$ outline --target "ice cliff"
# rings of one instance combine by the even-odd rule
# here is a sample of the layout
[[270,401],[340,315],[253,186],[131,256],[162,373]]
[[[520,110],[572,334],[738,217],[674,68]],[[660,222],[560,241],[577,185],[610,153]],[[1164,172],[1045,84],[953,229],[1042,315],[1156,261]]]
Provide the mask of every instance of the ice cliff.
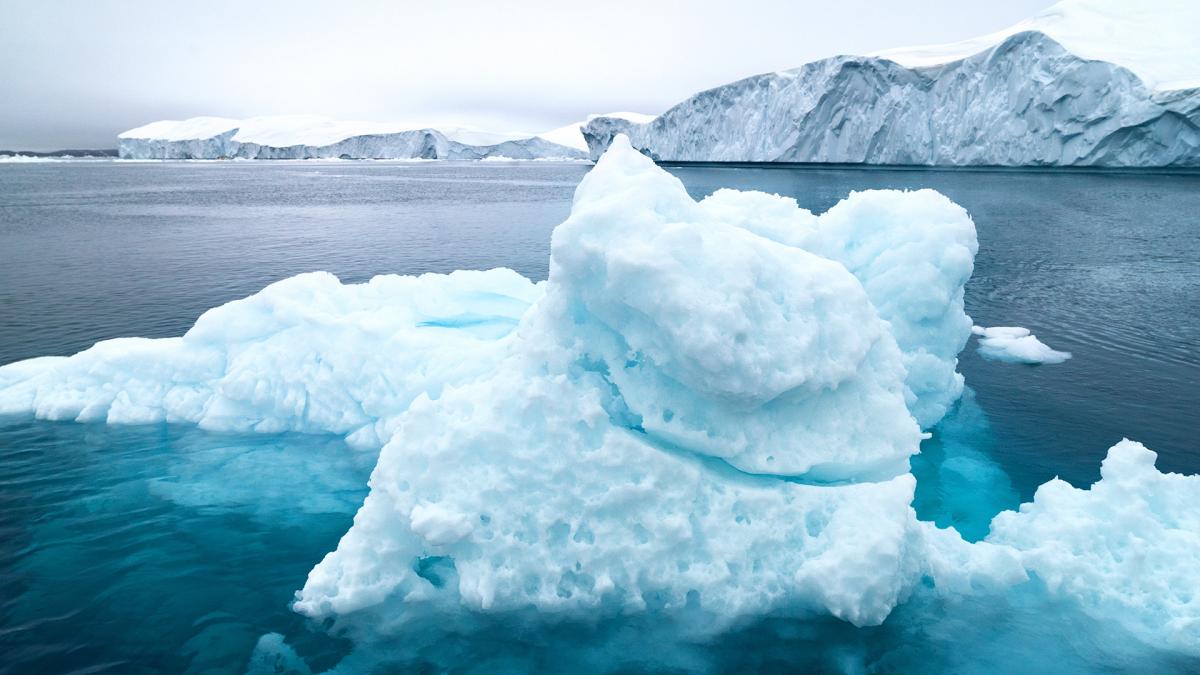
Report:
[[[1018,511],[1001,513],[982,542],[916,519],[910,457],[963,390],[955,359],[972,331],[961,300],[977,248],[973,223],[962,209],[934,191],[856,193],[818,217],[784,197],[722,190],[697,203],[677,181],[619,137],[577,189],[570,217],[554,231],[549,281],[537,285],[507,270],[375,279],[353,286],[321,273],[298,276],[204,314],[183,338],[112,340],[71,357],[36,359],[0,367],[0,413],[108,423],[191,422],[216,430],[333,432],[362,447],[380,448],[368,495],[339,545],[312,569],[293,606],[304,615],[332,619],[361,645],[399,635],[406,649],[430,639],[462,657],[461,645],[445,635],[498,616],[506,641],[521,621],[639,624],[686,626],[692,640],[767,618],[879,626],[898,612],[915,633],[958,632],[979,622],[1058,645],[1089,625],[1124,637],[1088,643],[1101,662],[1125,643],[1183,660],[1200,657],[1200,578],[1193,569],[1200,552],[1200,478],[1156,471],[1153,452],[1128,440],[1111,449],[1098,484],[1083,490],[1052,480]],[[394,645],[372,655],[395,658]]]
[[627,134],[637,148],[658,160],[946,165],[1158,167],[1200,167],[1200,50],[1194,37],[1200,29],[1200,4],[1170,0],[1142,3],[1068,0],[1009,30],[964,43],[884,52],[876,56],[840,56],[813,62],[793,70],[759,75],[693,95],[648,123],[601,117],[591,120],[583,130],[593,157],[600,155],[616,134]]
[[468,128],[411,126],[400,124],[350,123],[309,116],[276,116],[241,120],[211,117],[202,117],[179,121],[159,121],[119,134],[119,154],[124,159],[446,159],[473,160],[489,158],[520,159],[583,159],[587,154],[575,144],[569,147],[534,134],[486,132]]

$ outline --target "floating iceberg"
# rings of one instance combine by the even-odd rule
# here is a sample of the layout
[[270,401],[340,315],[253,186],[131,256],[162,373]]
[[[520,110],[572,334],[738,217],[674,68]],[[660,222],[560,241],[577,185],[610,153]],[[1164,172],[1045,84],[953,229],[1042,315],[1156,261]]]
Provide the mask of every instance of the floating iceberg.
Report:
[[1061,363],[1071,358],[1071,352],[1056,351],[1043,343],[1027,329],[1022,327],[986,327],[974,326],[971,331],[979,337],[979,353],[987,359],[1028,364],[1050,364]]
[[[925,574],[941,577],[947,589],[1024,575],[1012,556],[921,525],[912,514],[913,480],[907,466],[923,435],[906,404],[921,401],[905,384],[910,358],[925,368],[944,342],[960,347],[969,331],[960,301],[973,256],[974,230],[964,211],[932,192],[851,195],[843,209],[819,218],[771,195],[727,193],[696,203],[679,182],[620,140],[577,189],[571,217],[555,230],[547,292],[524,314],[501,359],[487,376],[414,401],[381,454],[366,502],[337,549],[314,569],[295,606],[309,615],[343,614],[394,603],[402,616],[418,616],[448,604],[485,612],[512,612],[531,606],[552,614],[709,611],[716,627],[747,616],[823,612],[859,625],[878,624]],[[935,319],[912,334],[907,353],[872,302],[870,285],[890,312],[919,307],[914,316]],[[846,265],[795,244],[853,257],[860,249],[833,245],[849,232],[863,241],[863,260],[852,260],[867,286]],[[910,282],[915,270],[928,264],[921,247],[937,248],[948,281]],[[928,546],[954,556],[958,564],[929,569]],[[932,226],[912,250],[905,217]],[[896,206],[891,223],[873,218],[884,201]],[[873,266],[865,258],[885,249],[897,254]]]
[[117,423],[188,422],[216,431],[323,432],[345,435],[357,446],[378,448],[399,413],[419,394],[478,377],[494,364],[497,340],[511,332],[528,306],[541,295],[542,287],[507,269],[484,272],[462,271],[447,275],[381,276],[361,285],[344,285],[328,273],[304,274],[273,284],[256,295],[207,311],[183,337],[162,339],[125,338],[105,341],[72,357],[43,357],[0,367],[0,414],[31,411],[43,419]]
[[995,517],[987,541],[1017,551],[1025,568],[1045,583],[1050,593],[1070,599],[1090,616],[1119,623],[1143,641],[1200,658],[1200,580],[1194,562],[1200,558],[1200,477],[1161,473],[1155,469],[1156,454],[1138,443],[1124,440],[1110,449],[1101,467],[1101,480],[1088,490],[1079,490],[1056,478],[1038,488],[1034,501]]
[[[362,645],[398,638],[407,650],[457,641],[447,633],[470,632],[494,619],[505,625],[653,626],[698,641],[766,619],[878,627],[881,644],[903,642],[893,632],[954,632],[983,620],[1054,646],[1084,624],[1132,638],[1122,653],[1169,654],[1133,663],[1175,665],[1200,656],[1200,577],[1191,569],[1200,552],[1200,478],[1161,474],[1147,449],[1127,441],[1110,450],[1101,481],[1087,491],[1051,481],[1019,511],[1000,514],[980,542],[917,519],[909,460],[963,390],[955,359],[972,330],[961,299],[977,247],[973,225],[964,211],[934,191],[856,193],[819,217],[776,195],[720,191],[700,202],[620,136],[577,189],[570,217],[554,231],[549,280],[536,285],[508,270],[373,279],[365,285],[344,285],[328,274],[301,275],[204,314],[182,339],[107,341],[72,357],[36,359],[0,367],[0,412],[108,422],[189,421],[213,429],[331,432],[379,452],[367,496],[339,546],[312,569],[293,606],[306,616],[328,618]],[[988,489],[986,461],[957,449],[954,470]],[[299,658],[275,636],[266,638],[255,659],[267,667]],[[1123,643],[1108,639],[1097,648],[1100,660]]]
[[[563,145],[540,135],[521,133],[495,133],[467,127],[405,123],[344,122],[316,116],[270,116],[240,120],[216,117],[200,117],[179,121],[170,120],[154,122],[119,134],[119,155],[126,159],[455,159],[475,160],[496,157],[508,159],[586,159],[587,155],[577,144]],[[573,140],[563,129],[554,130],[555,138]]]
[[1008,30],[952,45],[888,51],[871,56],[834,56],[792,70],[758,75],[698,93],[646,123],[598,116],[583,129],[593,157],[602,153],[616,134],[627,134],[638,149],[661,161],[852,163],[918,165],[1200,167],[1200,33],[1200,4],[1183,0],[1130,3],[1119,0],[1067,0]]

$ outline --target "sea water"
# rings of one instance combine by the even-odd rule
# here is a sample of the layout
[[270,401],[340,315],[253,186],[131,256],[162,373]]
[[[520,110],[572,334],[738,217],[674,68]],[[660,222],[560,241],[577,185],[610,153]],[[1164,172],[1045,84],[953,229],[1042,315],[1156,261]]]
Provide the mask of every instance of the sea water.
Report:
[[[328,668],[350,651],[349,643],[291,613],[287,605],[311,568],[349,527],[375,458],[330,437],[294,435],[225,435],[172,426],[117,427],[5,419],[0,428],[0,672],[236,672],[244,669],[261,635],[275,632],[315,670]],[[1034,367],[983,361],[970,343],[960,360],[970,391],[914,459],[918,514],[978,539],[995,513],[1029,499],[1035,486],[1057,475],[1081,487],[1095,481],[1104,451],[1125,435],[1156,449],[1162,470],[1200,472],[1200,357],[1194,347],[1200,336],[1200,176],[1111,172],[961,171],[674,167],[695,198],[724,186],[780,193],[820,212],[853,190],[882,187],[938,189],[970,211],[981,240],[974,278],[967,288],[967,310],[979,325],[1024,325],[1053,347],[1075,354],[1063,364]],[[296,273],[323,268],[350,282],[385,274],[507,266],[536,279],[546,278],[550,230],[565,217],[585,165],[331,162],[231,163],[98,163],[0,164],[0,364],[44,354],[69,354],[110,336],[178,336],[205,310]],[[809,625],[819,640],[767,622],[675,660],[685,665],[737,668],[806,663],[836,668],[838,650],[892,652],[905,634],[894,627],[916,608],[901,608],[882,630]],[[508,643],[508,649],[535,651],[557,640],[587,641],[588,635],[543,635]],[[772,645],[755,660],[730,646]],[[447,638],[448,651],[486,653],[485,645],[465,646]],[[815,643],[825,645],[822,659],[810,657]]]

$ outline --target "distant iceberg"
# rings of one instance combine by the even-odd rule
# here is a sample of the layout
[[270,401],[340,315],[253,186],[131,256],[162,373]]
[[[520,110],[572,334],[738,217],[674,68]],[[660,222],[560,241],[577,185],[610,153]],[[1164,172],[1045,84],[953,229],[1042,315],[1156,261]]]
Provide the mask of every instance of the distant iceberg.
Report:
[[[0,367],[0,413],[108,423],[189,422],[220,430],[333,432],[358,447],[380,449],[368,495],[338,546],[312,569],[294,604],[296,611],[331,622],[355,640],[361,666],[427,645],[451,659],[476,646],[461,636],[492,620],[505,625],[499,650],[523,622],[584,625],[598,643],[602,625],[656,629],[693,642],[761,620],[805,621],[814,636],[867,625],[890,631],[891,645],[938,631],[983,648],[1000,628],[1056,644],[1096,625],[1108,632],[1074,657],[1099,663],[1116,650],[1130,663],[1153,668],[1158,653],[1175,665],[1200,657],[1200,477],[1159,473],[1153,451],[1127,440],[1110,449],[1098,483],[1085,490],[1052,480],[1018,511],[1001,513],[980,542],[917,519],[910,462],[925,435],[964,390],[956,359],[972,331],[961,300],[978,244],[967,212],[934,191],[861,191],[818,217],[785,197],[723,190],[697,203],[679,182],[619,137],[577,189],[570,217],[553,232],[549,280],[537,285],[508,270],[376,279],[348,286],[326,273],[303,274],[206,313],[183,338],[108,340],[72,357],[35,359]],[[256,659],[269,665],[293,658],[278,638],[267,637]]]
[[1067,0],[1007,30],[955,44],[884,51],[870,56],[835,56],[786,71],[758,75],[696,94],[647,123],[598,116],[584,127],[592,157],[601,154],[616,134],[628,134],[636,148],[660,161],[847,163],[938,166],[1200,167],[1200,3],[1184,0],[1155,0],[1137,3],[1120,0]]
[[[465,127],[416,125],[401,123],[344,122],[315,116],[272,116],[240,120],[216,117],[198,117],[180,121],[159,121],[120,133],[119,137],[119,157],[130,159],[444,159],[475,160],[496,157],[508,159],[587,159],[587,154],[577,145],[564,145],[536,134],[491,132]],[[563,130],[554,130],[555,138],[571,140]]]

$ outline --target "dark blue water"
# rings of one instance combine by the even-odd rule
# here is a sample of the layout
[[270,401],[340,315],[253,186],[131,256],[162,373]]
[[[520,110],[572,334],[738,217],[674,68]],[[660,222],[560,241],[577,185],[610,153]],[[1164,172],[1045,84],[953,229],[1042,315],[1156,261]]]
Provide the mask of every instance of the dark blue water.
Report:
[[[289,611],[287,604],[313,564],[334,547],[358,507],[374,457],[355,454],[336,439],[307,436],[228,436],[166,426],[110,427],[0,419],[0,672],[241,672],[260,636],[278,632],[316,670],[336,664],[349,646]],[[1160,454],[1160,468],[1200,473],[1200,182],[1197,176],[1023,172],[673,168],[697,198],[723,186],[793,195],[805,206],[821,212],[852,190],[882,187],[934,187],[966,207],[975,219],[981,245],[967,309],[980,325],[1025,325],[1053,347],[1074,352],[1067,363],[1036,368],[982,361],[969,345],[960,364],[972,392],[915,459],[918,513],[978,538],[997,509],[1014,506],[1055,474],[1081,486],[1094,481],[1105,450],[1124,435],[1144,442]],[[509,266],[535,279],[546,276],[550,230],[568,213],[571,195],[587,166],[542,164],[230,163],[0,165],[0,364],[38,355],[74,353],[103,338],[181,335],[202,311],[294,274],[323,268],[353,282],[379,274]],[[814,637],[788,642],[766,629],[730,639],[776,645],[754,658],[736,650],[688,655],[733,670],[798,664]],[[899,636],[834,628],[846,641],[876,649]]]

